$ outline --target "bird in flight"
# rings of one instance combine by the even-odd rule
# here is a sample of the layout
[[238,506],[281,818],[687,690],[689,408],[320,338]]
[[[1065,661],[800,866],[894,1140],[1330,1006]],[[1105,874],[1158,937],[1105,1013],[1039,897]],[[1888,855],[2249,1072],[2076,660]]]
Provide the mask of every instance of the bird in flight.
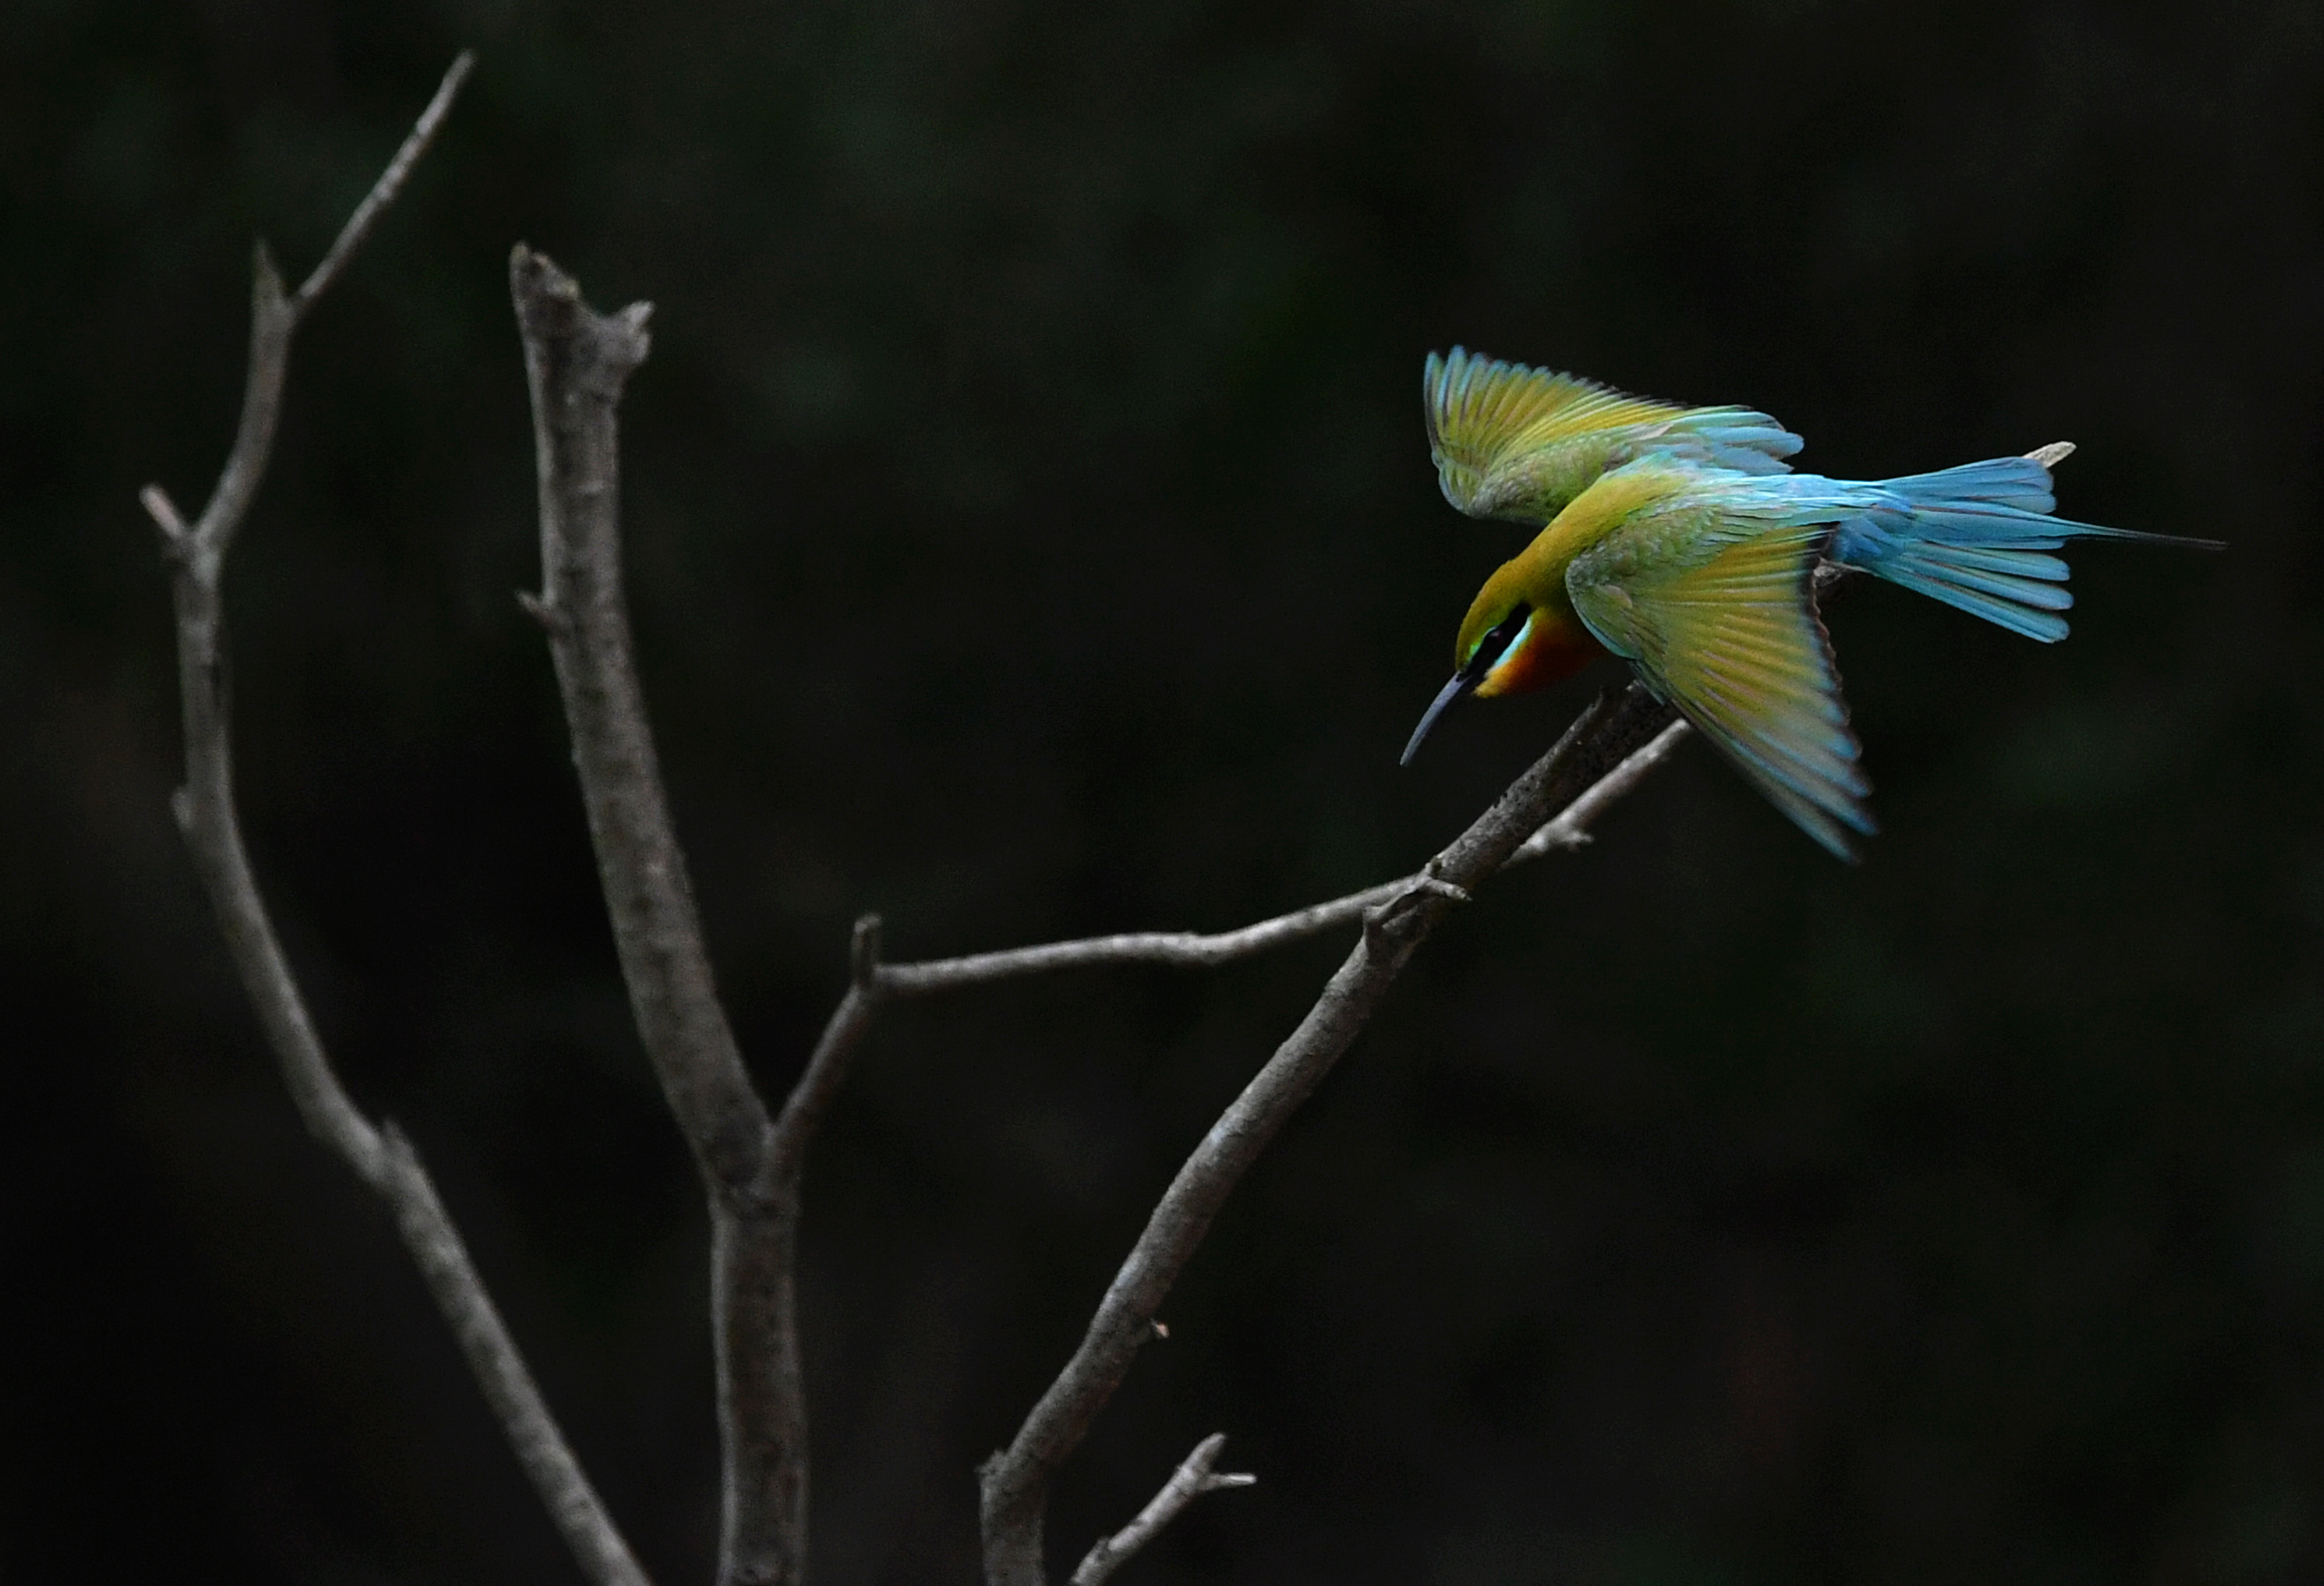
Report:
[[1458,632],[1453,675],[1425,713],[1402,756],[1407,763],[1443,712],[1464,696],[1492,697],[1548,686],[1607,653],[1627,659],[1644,684],[1699,729],[1781,810],[1834,854],[1853,859],[1858,839],[1877,831],[1865,803],[1869,791],[1816,598],[1818,569],[1829,566],[1869,573],[2046,643],[2067,636],[2068,565],[2054,553],[2070,539],[2100,538],[2214,548],[2218,544],[2057,519],[2048,467],[2068,447],[1868,484],[1788,472],[1803,440],[1764,413],[1736,406],[1693,408],[1626,395],[1573,376],[1454,350],[1428,357],[1425,372],[1427,430],[1444,496],[1464,513],[1541,526],[1534,541],[1486,580]]

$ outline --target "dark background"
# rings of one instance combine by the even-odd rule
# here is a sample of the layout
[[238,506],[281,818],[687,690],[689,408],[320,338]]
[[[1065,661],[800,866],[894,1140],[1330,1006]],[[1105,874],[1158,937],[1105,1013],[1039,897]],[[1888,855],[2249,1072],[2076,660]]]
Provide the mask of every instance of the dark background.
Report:
[[[1421,355],[1455,341],[1674,397],[1761,404],[1811,438],[1803,465],[1868,477],[2079,440],[2061,488],[2073,516],[2233,541],[2223,558],[2099,546],[2078,555],[2075,637],[2044,649],[1885,586],[1852,594],[1833,623],[1886,832],[1850,870],[1797,834],[1699,744],[1609,821],[1594,849],[1506,881],[1443,930],[1223,1217],[1054,1506],[1061,1570],[1213,1428],[1259,1487],[1207,1501],[1132,1571],[1142,1580],[1483,1582],[2280,1581],[2324,1580],[2324,748],[2315,437],[2324,358],[2324,14],[2315,5],[1323,3],[346,4],[13,0],[0,14],[0,1162],[7,1317],[0,1573],[28,1579],[378,1582],[575,1579],[377,1208],[296,1126],[165,816],[178,749],[165,584],[136,487],[204,497],[235,421],[253,235],[303,274],[463,44],[483,60],[435,154],[298,346],[277,460],[229,576],[244,810],[263,884],[354,1090],[412,1129],[586,1462],[659,1580],[706,1579],[715,1521],[701,1209],[625,1018],[542,646],[512,596],[534,578],[528,419],[503,270],[519,238],[573,268],[599,306],[655,300],[657,348],[627,401],[629,529],[646,678],[723,984],[756,1072],[782,1087],[842,986],[847,921],[877,907],[900,957],[1134,927],[1226,927],[1401,872],[1462,826],[1608,677],[1450,719],[1414,769],[1394,764],[1474,586],[1524,536],[1458,520],[1438,497],[1418,420]],[[973,1474],[1060,1362],[1166,1176],[1337,962],[1337,940],[1214,973],[1088,973],[902,1009],[881,1024],[816,1155],[804,1268],[822,1582],[971,1580]]]

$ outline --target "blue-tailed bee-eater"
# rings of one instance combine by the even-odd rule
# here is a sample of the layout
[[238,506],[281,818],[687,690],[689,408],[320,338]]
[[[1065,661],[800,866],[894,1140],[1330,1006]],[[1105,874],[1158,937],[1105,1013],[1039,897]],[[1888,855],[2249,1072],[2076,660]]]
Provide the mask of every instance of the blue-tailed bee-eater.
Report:
[[1864,802],[1869,791],[1816,598],[1818,570],[1826,566],[1870,573],[2043,642],[2065,637],[2068,565],[2053,553],[2075,538],[2217,544],[2057,519],[2047,465],[2070,447],[1866,484],[1786,471],[1802,440],[1763,413],[1738,407],[1692,408],[1628,396],[1572,376],[1471,355],[1429,356],[1425,383],[1429,439],[1445,497],[1467,514],[1543,525],[1532,543],[1488,578],[1459,630],[1454,674],[1425,712],[1403,754],[1407,762],[1443,711],[1463,696],[1491,697],[1545,686],[1609,652],[1628,660],[1647,687],[1679,711],[1794,821],[1837,855],[1853,858],[1855,839],[1877,830]]

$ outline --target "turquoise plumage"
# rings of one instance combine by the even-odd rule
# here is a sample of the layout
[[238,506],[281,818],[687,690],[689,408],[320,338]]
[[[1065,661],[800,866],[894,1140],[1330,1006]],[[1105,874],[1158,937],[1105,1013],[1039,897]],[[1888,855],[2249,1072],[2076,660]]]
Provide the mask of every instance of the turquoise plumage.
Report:
[[2046,643],[2064,639],[2070,628],[2060,613],[2072,605],[2067,563],[2051,553],[2074,539],[2098,538],[2216,548],[2214,543],[2056,519],[2049,469],[2034,458],[2007,458],[1890,480],[1865,489],[1877,496],[1877,503],[1837,524],[1827,557],[1833,563],[1869,573]]

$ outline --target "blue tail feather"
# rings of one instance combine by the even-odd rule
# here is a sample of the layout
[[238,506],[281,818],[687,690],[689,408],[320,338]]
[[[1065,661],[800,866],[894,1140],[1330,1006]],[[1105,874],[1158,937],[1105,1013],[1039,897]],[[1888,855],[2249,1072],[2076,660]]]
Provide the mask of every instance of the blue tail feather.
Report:
[[1876,499],[1835,525],[1828,559],[1877,576],[2036,640],[2052,643],[2066,636],[2069,625],[2056,613],[2071,606],[2066,562],[2050,554],[2071,539],[2097,538],[2215,547],[2215,542],[2116,529],[2049,516],[2054,503],[2046,466],[2028,457],[1989,460],[1877,483],[1865,488]]
[[2070,627],[2063,616],[1914,572],[1883,573],[1894,583],[2041,642],[2056,642],[2067,637]]
[[1972,546],[1952,545],[1947,547],[1947,560],[1955,565],[1985,572],[2055,583],[2066,582],[2070,570],[2065,560],[2038,550],[2016,549],[1995,549]]
[[1983,571],[1964,564],[1949,553],[1952,548],[1918,547],[1891,565],[1894,569],[2040,610],[2062,612],[2073,604],[2073,595],[2060,581],[2037,581]]
[[2069,624],[2055,613],[2070,607],[2072,595],[2060,585],[1978,574],[1948,563],[1941,548],[1917,548],[1923,554],[1898,556],[1870,570],[1892,582],[2040,641],[2055,642],[2068,636]]
[[2055,504],[2048,467],[2030,458],[2015,457],[1982,461],[1930,473],[1903,476],[1881,482],[1878,487],[1915,506],[1944,506],[1977,503],[1989,503],[2043,515],[2052,512]]

